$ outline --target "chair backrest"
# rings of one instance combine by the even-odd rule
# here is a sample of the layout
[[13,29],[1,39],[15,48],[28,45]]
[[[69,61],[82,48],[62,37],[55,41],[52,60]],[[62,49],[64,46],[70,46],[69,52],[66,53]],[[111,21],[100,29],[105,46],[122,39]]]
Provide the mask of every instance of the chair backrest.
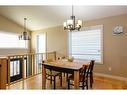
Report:
[[56,52],[54,51],[55,52],[46,53],[46,59],[49,59],[56,60]]
[[46,59],[45,62],[53,62],[53,59]]
[[95,63],[95,60],[91,60],[88,70],[89,73],[92,73],[93,72],[93,68]]
[[87,71],[86,73],[87,69],[87,66],[85,65],[83,65],[82,69],[80,71],[80,77],[83,82],[88,76],[87,75]]

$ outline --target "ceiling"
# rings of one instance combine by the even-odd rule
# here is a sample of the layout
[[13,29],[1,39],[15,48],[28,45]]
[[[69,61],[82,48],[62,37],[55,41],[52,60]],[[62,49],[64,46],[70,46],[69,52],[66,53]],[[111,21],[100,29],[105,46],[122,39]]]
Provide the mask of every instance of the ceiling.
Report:
[[[70,18],[72,11],[72,10],[71,6],[51,6],[45,5],[47,6],[42,5],[44,6],[0,6],[0,15],[2,15],[15,22],[23,26],[23,18],[26,17],[27,17],[27,27],[32,31],[41,29],[55,26],[60,25],[62,25],[63,22]],[[126,14],[127,12],[127,6],[74,6],[74,15],[75,15],[77,19],[82,19],[84,21],[96,19],[106,17],[118,15],[122,14]]]

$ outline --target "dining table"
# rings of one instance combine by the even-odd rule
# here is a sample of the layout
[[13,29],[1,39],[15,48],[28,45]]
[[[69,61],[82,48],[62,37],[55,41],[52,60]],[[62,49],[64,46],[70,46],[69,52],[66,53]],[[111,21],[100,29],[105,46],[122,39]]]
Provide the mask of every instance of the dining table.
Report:
[[67,60],[56,60],[52,62],[50,62],[42,63],[42,89],[46,89],[46,69],[47,69],[60,72],[66,73],[71,74],[69,73],[74,74],[74,89],[79,89],[79,75],[80,71],[83,66],[84,65],[89,66],[90,62],[91,61],[86,60],[88,61],[80,60],[75,60],[72,62],[71,62]]

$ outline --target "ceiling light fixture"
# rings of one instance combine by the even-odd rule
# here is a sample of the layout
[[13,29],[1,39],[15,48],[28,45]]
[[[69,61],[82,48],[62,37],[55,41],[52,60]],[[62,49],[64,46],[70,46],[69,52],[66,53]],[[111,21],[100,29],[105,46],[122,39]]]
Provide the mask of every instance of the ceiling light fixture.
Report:
[[24,18],[24,33],[23,31],[21,35],[19,35],[19,40],[30,40],[30,36],[28,34],[26,26],[26,22],[27,18]]
[[82,20],[77,20],[77,22],[73,13],[73,5],[72,7],[72,14],[71,19],[70,19],[63,23],[64,29],[65,30],[73,31],[74,30],[78,30],[79,31],[82,26]]

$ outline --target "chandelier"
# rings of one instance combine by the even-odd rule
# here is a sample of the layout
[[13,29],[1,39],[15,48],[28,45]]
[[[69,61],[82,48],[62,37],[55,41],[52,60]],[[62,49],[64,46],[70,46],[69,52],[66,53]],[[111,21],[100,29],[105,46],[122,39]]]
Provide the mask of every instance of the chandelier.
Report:
[[19,40],[30,40],[30,36],[28,34],[26,26],[26,22],[27,18],[24,18],[24,30],[20,36],[19,34]]
[[75,16],[73,14],[73,5],[72,7],[72,17],[71,15],[70,19],[63,23],[64,29],[65,30],[70,30],[68,31],[77,30],[79,31],[82,26],[82,21],[81,20],[77,20],[76,22]]

